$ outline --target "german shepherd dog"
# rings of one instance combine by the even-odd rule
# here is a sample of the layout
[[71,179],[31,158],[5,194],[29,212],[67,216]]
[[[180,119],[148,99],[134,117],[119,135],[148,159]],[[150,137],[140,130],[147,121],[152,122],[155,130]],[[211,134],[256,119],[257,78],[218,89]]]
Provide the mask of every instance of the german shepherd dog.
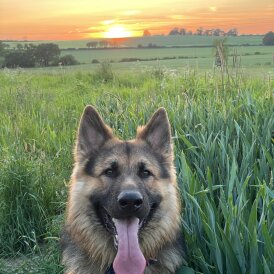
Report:
[[137,137],[133,140],[123,141],[114,136],[111,129],[105,124],[95,109],[91,106],[87,106],[83,113],[78,131],[75,152],[75,163],[71,179],[65,226],[61,239],[62,259],[67,274],[104,274],[108,273],[125,274],[166,274],[175,273],[184,260],[184,249],[181,229],[180,204],[173,161],[173,148],[170,125],[165,108],[158,109],[146,125],[137,129]]

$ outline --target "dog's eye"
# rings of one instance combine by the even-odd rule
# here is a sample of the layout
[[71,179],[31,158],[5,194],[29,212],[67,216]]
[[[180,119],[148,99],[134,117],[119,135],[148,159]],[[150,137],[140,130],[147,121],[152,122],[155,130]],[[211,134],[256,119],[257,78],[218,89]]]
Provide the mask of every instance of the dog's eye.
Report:
[[113,177],[114,173],[114,170],[111,168],[109,168],[104,171],[104,175],[106,175],[108,177]]
[[139,170],[138,174],[140,178],[145,179],[151,176],[152,176],[152,174],[149,170],[145,169],[141,170]]
[[110,178],[115,178],[119,176],[119,171],[118,164],[117,162],[113,162],[110,167],[104,170],[102,174]]

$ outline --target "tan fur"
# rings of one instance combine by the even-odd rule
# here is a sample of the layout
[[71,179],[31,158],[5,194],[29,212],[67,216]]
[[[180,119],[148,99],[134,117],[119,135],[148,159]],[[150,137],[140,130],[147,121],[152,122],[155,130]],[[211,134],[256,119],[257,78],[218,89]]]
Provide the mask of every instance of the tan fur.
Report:
[[[113,236],[103,227],[90,206],[89,196],[96,191],[103,191],[107,186],[105,182],[99,178],[95,178],[88,175],[83,171],[87,160],[83,154],[78,150],[76,145],[75,154],[75,163],[71,179],[67,209],[66,222],[66,230],[69,234],[75,246],[68,243],[68,247],[63,252],[63,263],[66,267],[66,274],[104,274],[108,266],[112,264],[117,252],[114,246]],[[160,169],[150,156],[136,152],[129,160],[118,150],[113,152],[112,159],[106,159],[100,163],[95,168],[94,173],[99,174],[107,164],[107,161],[118,160],[121,166],[134,166],[135,162],[141,159],[146,163],[156,176],[148,182],[146,187],[152,192],[159,192],[162,196],[162,201],[154,216],[140,232],[139,237],[140,246],[145,258],[156,258],[160,263],[146,267],[145,274],[159,273],[163,274],[174,273],[178,266],[182,264],[183,260],[182,253],[169,244],[174,242],[180,233],[180,226],[181,222],[180,215],[180,204],[178,193],[175,170],[173,162],[173,152],[168,152],[165,156],[165,163],[168,168],[170,176],[168,179],[162,179],[160,175]],[[139,147],[145,146],[142,137],[145,128],[139,126],[136,139],[128,142]],[[116,138],[112,138],[104,145],[112,147],[123,142]],[[134,184],[134,180],[128,177],[121,183],[127,185]],[[112,134],[110,128],[107,127],[109,134]],[[81,142],[78,137],[77,143]]]

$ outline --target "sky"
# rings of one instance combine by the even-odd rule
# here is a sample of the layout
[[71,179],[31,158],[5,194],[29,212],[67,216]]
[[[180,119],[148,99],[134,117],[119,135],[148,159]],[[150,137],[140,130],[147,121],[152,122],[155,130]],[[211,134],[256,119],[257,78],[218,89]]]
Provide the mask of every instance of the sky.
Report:
[[64,40],[96,38],[107,38],[125,36],[141,36],[146,28],[152,34],[167,34],[173,27],[185,28],[194,32],[201,26],[205,29],[220,28],[226,31],[232,28],[237,28],[240,34],[263,34],[271,30],[274,31],[274,0],[193,0],[189,1],[161,0],[115,0],[109,1],[103,0],[0,0],[0,40]]

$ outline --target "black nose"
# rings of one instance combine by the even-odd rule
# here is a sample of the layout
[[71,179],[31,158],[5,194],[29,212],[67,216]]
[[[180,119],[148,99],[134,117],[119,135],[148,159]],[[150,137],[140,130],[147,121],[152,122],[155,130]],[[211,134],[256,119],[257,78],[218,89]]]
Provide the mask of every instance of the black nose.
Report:
[[120,207],[124,210],[131,211],[135,211],[139,209],[142,206],[143,202],[143,197],[140,192],[133,190],[130,190],[126,191],[122,191],[118,196],[118,202]]

